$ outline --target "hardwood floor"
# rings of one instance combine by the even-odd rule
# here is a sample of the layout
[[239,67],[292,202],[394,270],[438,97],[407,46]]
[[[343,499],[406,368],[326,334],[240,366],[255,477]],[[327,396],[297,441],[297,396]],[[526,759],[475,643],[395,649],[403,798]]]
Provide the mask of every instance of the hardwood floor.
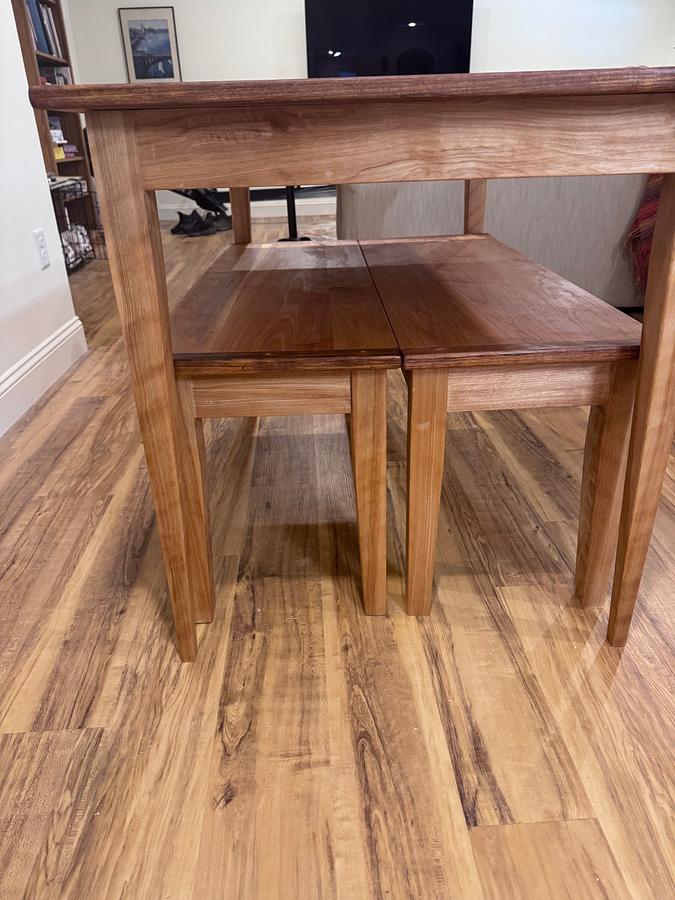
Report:
[[[0,443],[0,897],[156,900],[367,898],[575,898],[673,897],[673,596],[675,592],[675,460],[672,456],[631,635],[623,652],[603,643],[608,606],[583,611],[571,600],[586,410],[562,410],[458,414],[448,418],[434,608],[427,619],[408,618],[402,610],[405,525],[406,387],[399,373],[390,379],[388,428],[389,616],[366,618],[361,609],[354,493],[344,416],[208,422],[207,438],[217,604],[214,623],[199,627],[198,662],[181,667],[170,630],[166,583],[106,263],[95,262],[71,279],[76,305],[87,331],[91,351]],[[182,240],[164,234],[171,298],[178,300],[230,237]],[[254,239],[274,239],[281,227],[254,225]],[[330,224],[301,221],[303,232],[329,234]]]

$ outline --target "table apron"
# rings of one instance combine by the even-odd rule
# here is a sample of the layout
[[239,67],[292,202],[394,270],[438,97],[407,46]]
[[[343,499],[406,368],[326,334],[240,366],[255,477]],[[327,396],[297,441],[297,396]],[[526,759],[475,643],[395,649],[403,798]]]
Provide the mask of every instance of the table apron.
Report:
[[[351,183],[673,172],[675,168],[675,93],[570,97],[511,97],[319,106],[220,109],[130,110],[123,114],[135,131],[142,179],[145,189],[215,186],[244,187],[276,184]],[[87,115],[93,125],[111,112],[96,111]]]

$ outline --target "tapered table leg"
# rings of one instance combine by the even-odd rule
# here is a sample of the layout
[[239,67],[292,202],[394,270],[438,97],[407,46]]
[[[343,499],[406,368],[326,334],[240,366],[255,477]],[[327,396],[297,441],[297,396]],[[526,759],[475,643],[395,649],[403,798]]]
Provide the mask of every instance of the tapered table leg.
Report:
[[626,641],[644,567],[675,427],[675,174],[665,176],[653,242],[645,307],[641,353],[621,519],[608,634],[609,643],[621,647]]
[[171,347],[166,287],[161,240],[154,193],[145,193],[142,184],[133,124],[124,112],[92,113],[92,146],[110,265],[128,358],[131,378],[157,516],[157,521],[166,568],[176,632],[177,649],[182,661],[194,660],[197,650],[193,596],[205,575],[197,569],[205,554],[194,554],[194,547],[204,538],[200,536],[200,494],[178,399]]

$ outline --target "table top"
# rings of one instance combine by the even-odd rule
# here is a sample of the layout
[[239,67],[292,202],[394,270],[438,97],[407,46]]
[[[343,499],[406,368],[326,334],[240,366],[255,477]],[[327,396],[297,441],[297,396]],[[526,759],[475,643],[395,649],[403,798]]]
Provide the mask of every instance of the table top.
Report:
[[675,67],[633,67],[629,68],[548,71],[469,73],[428,75],[250,81],[148,83],[91,85],[83,84],[61,86],[43,85],[30,87],[31,103],[37,108],[80,111],[114,109],[142,109],[256,106],[271,106],[289,104],[356,104],[381,101],[402,101],[509,96],[531,96],[544,97],[675,92]]
[[463,235],[448,237],[361,242],[361,248],[400,347],[405,368],[526,363],[600,361],[638,356],[642,329],[637,322],[586,291],[488,235]]
[[175,307],[170,318],[175,367],[193,369],[199,365],[212,371],[219,365],[232,369],[344,368],[373,367],[394,368],[400,366],[400,353],[357,242],[343,241],[322,243],[308,242],[236,245],[228,247]]

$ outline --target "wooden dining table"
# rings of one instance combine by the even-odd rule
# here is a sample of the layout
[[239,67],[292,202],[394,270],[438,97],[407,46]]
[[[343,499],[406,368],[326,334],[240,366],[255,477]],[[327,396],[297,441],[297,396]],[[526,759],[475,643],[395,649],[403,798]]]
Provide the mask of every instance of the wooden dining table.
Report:
[[155,190],[226,186],[232,191],[235,240],[250,239],[249,187],[270,185],[465,180],[469,230],[481,230],[486,180],[505,178],[653,173],[665,174],[651,253],[637,385],[621,519],[608,634],[611,644],[624,644],[638,593],[675,428],[675,68],[629,68],[596,70],[237,82],[107,85],[33,86],[29,92],[34,107],[85,113],[115,292],[118,302],[177,626],[190,609],[191,571],[189,504],[197,489],[180,414]]

